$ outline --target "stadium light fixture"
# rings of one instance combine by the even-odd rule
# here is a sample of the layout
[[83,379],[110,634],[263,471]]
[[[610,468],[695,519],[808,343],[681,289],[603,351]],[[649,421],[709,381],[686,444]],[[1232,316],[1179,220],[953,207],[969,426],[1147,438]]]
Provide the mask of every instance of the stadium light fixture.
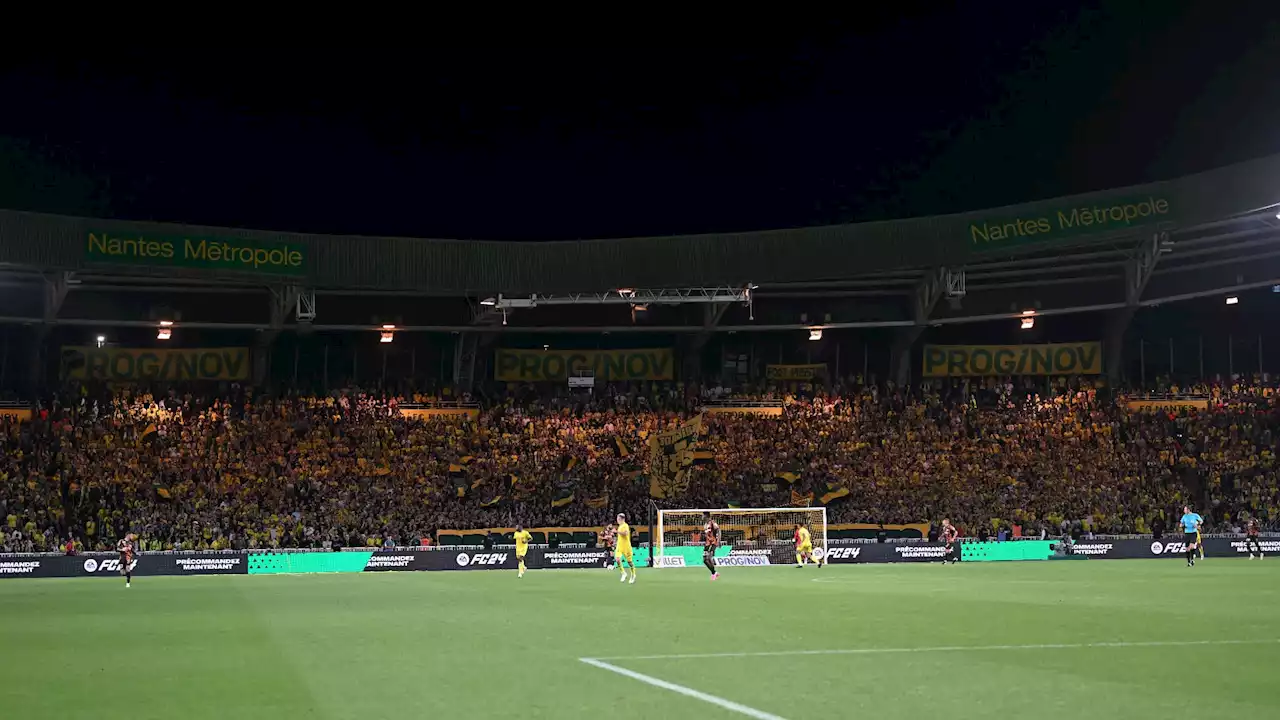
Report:
[[822,328],[810,328],[809,333],[809,341],[817,341],[822,339],[823,333]]
[[1025,330],[1033,329],[1035,324],[1035,317],[1023,317],[1020,321],[1020,329]]
[[496,298],[490,297],[482,300],[480,303],[483,306],[493,306],[497,304]]
[[1239,303],[1239,298],[1236,296],[1228,296],[1226,299],[1226,305],[1235,305]]
[[394,333],[396,326],[393,324],[383,324],[380,333],[380,343],[392,343],[394,338]]
[[96,348],[101,348],[105,346],[106,340],[106,335],[98,335],[96,338]]
[[172,335],[172,330],[168,328],[159,328],[157,335],[157,340],[169,340]]

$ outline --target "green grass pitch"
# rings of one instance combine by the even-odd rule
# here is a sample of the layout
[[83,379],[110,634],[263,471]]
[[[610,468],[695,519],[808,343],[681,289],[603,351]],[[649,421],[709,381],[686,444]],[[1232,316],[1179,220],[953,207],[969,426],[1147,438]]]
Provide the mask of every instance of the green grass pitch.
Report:
[[[518,581],[514,572],[371,573],[344,575],[139,578],[130,589],[110,579],[0,581],[0,715],[6,718],[237,718],[711,718],[923,718],[1074,717],[1140,719],[1280,718],[1280,560],[1208,559],[1192,570],[1176,560],[807,567],[726,568],[714,584],[698,569],[642,570],[634,587],[605,569],[534,571]],[[703,696],[694,696],[579,661],[582,657],[604,658],[612,666]],[[645,657],[702,654],[718,657]]]

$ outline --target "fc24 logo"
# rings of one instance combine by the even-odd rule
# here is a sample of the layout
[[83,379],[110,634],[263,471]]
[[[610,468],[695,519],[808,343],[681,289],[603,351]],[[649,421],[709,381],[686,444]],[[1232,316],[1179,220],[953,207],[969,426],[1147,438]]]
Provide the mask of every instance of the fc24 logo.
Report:
[[1185,543],[1179,542],[1162,543],[1157,540],[1151,544],[1151,551],[1154,555],[1171,554],[1178,554],[1186,552],[1187,548]]
[[[120,568],[119,560],[115,559],[107,559],[100,561],[93,558],[89,558],[84,561],[83,568],[87,573],[104,572],[118,572]],[[130,565],[129,570],[135,569],[138,560],[134,560]]]
[[508,556],[508,553],[476,553],[472,555],[465,553],[459,553],[456,557],[456,563],[461,567],[465,567],[479,565],[499,565],[504,564]]
[[834,547],[826,550],[825,553],[820,549],[815,550],[815,554],[821,559],[832,560],[847,560],[858,559],[862,548],[850,547]]

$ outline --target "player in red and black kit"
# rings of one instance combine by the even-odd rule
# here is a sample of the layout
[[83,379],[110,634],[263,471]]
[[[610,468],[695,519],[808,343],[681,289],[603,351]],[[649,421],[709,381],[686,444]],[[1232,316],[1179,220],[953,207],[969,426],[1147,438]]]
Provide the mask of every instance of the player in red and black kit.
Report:
[[600,534],[600,542],[607,552],[605,559],[605,567],[613,570],[614,546],[615,539],[614,526],[612,523],[607,523],[603,528]]
[[710,513],[704,513],[704,545],[703,562],[711,574],[711,581],[718,579],[718,572],[715,561],[715,553],[720,541],[720,529],[717,523],[711,518]]
[[131,583],[132,571],[136,562],[136,558],[135,548],[133,543],[134,537],[132,534],[128,534],[117,543],[117,551],[119,555],[119,570],[122,575],[126,577],[126,587],[130,587]]
[[960,557],[959,548],[959,532],[957,528],[950,523],[949,519],[943,519],[942,538],[945,544],[946,551],[943,560],[943,564],[950,562],[959,562]]
[[1251,560],[1255,558],[1255,550],[1258,558],[1264,557],[1259,541],[1260,529],[1260,524],[1256,518],[1250,517],[1247,522],[1246,531],[1246,547],[1249,551]]

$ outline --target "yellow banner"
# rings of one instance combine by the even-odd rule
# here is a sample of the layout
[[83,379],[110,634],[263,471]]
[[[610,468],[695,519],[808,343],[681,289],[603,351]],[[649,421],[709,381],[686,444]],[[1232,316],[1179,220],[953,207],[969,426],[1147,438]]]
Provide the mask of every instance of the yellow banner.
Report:
[[703,411],[708,414],[736,414],[755,415],[769,417],[780,417],[783,413],[783,408],[780,406],[733,406],[729,407],[715,406],[708,406],[703,408]]
[[925,345],[923,357],[923,377],[940,377],[1027,375],[1094,375],[1102,373],[1102,351],[1100,342],[1080,342],[1075,343],[999,346],[949,346]]
[[1144,399],[1125,400],[1125,406],[1131,410],[1156,409],[1191,409],[1206,410],[1209,406],[1208,398],[1188,398]]
[[770,380],[791,381],[811,381],[826,375],[827,369],[826,364],[803,364],[791,365],[771,364],[766,366],[766,378]]
[[480,410],[477,408],[401,408],[400,413],[403,417],[410,418],[462,417],[475,421],[479,416]]
[[669,348],[656,349],[602,350],[524,350],[500,349],[495,351],[494,380],[508,382],[521,382],[566,381],[569,377],[591,372],[598,382],[634,380],[669,380],[673,379],[673,351]]
[[687,489],[689,480],[688,469],[694,462],[694,451],[702,425],[702,415],[700,414],[682,424],[678,428],[650,436],[649,444],[650,496],[656,498],[665,498],[683,494]]
[[61,367],[65,378],[124,381],[153,380],[173,381],[186,380],[248,380],[250,371],[250,354],[248,348],[181,349],[177,348],[144,349],[78,347],[63,347]]
[[930,527],[929,523],[890,524],[884,525],[861,523],[837,523],[828,525],[828,534],[839,532],[858,531],[875,531],[884,530],[890,533],[895,533],[903,530],[917,532],[921,538],[927,537]]
[[6,407],[0,409],[0,420],[7,419],[15,420],[18,422],[27,422],[31,420],[33,411],[29,408],[22,408]]

